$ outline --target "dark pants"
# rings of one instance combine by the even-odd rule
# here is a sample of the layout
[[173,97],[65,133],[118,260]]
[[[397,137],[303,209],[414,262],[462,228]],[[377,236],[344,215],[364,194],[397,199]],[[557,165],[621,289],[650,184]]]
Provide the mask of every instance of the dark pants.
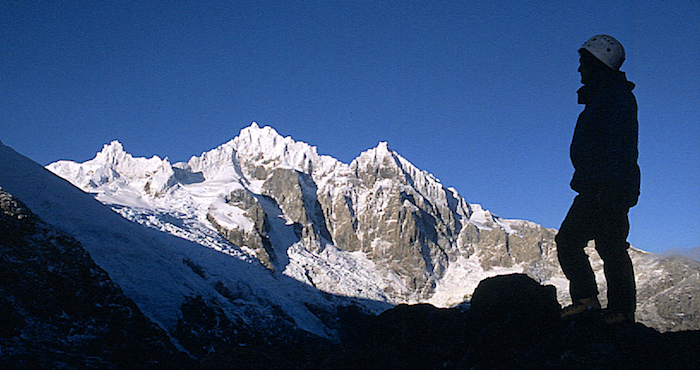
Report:
[[608,291],[608,307],[610,311],[633,314],[636,307],[636,292],[633,266],[627,251],[629,245],[626,240],[629,232],[628,207],[607,204],[596,199],[579,195],[575,199],[556,237],[558,258],[563,271],[570,282],[570,293],[573,300],[597,297],[598,291],[593,270],[584,249],[590,240],[595,240],[596,249],[604,263],[604,270]]

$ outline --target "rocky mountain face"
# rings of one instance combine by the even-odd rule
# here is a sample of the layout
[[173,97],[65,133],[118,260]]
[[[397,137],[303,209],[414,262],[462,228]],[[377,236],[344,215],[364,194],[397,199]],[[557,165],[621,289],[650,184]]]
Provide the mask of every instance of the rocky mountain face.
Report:
[[[556,286],[561,304],[568,304],[568,286],[557,262],[554,241],[555,231],[528,221],[502,219],[476,204],[468,203],[455,189],[445,187],[433,176],[417,168],[383,143],[363,153],[349,164],[318,154],[315,147],[280,135],[269,127],[261,128],[254,123],[232,140],[185,163],[170,164],[168,160],[133,158],[116,142],[107,146],[92,160],[84,163],[56,162],[47,168],[108,204],[129,208],[170,210],[163,215],[168,217],[188,215],[203,222],[189,228],[214,228],[238,250],[258,261],[267,269],[296,279],[328,293],[396,304],[426,302],[441,307],[450,307],[469,300],[476,286],[483,278],[509,272],[525,273],[542,283]],[[639,302],[638,321],[661,330],[700,329],[700,305],[691,298],[700,288],[700,263],[678,258],[664,258],[633,249],[631,253],[637,272]],[[605,302],[605,288],[601,262],[591,248],[592,258]],[[156,213],[142,212],[142,218],[131,216],[134,221],[149,224],[143,218],[161,217]],[[170,223],[163,217],[160,225]]]

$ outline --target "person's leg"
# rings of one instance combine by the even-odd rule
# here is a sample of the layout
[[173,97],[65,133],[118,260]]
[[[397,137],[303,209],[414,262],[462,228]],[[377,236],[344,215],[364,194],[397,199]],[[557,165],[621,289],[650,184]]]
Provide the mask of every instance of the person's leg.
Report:
[[628,208],[604,209],[604,227],[601,233],[596,237],[596,249],[603,260],[608,292],[608,311],[625,314],[633,318],[636,307],[636,286],[633,265],[628,253],[629,245],[626,240],[629,231]]
[[588,241],[592,239],[592,231],[596,227],[592,215],[595,211],[592,202],[581,196],[577,196],[574,201],[555,238],[559,262],[565,275],[570,282],[570,295],[574,303],[582,299],[592,298],[597,300],[598,291],[594,273],[591,267],[588,256],[584,250]]

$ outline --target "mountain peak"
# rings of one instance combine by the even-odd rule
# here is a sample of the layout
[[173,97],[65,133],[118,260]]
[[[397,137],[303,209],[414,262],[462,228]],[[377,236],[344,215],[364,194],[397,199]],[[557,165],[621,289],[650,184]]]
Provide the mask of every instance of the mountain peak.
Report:
[[393,152],[389,149],[388,143],[384,141],[380,141],[376,147],[367,150],[363,152],[353,161],[357,164],[363,164],[365,165],[373,163],[383,163],[385,158],[393,156]]
[[388,142],[384,141],[380,141],[375,148],[370,149],[366,152],[370,153],[373,157],[378,159],[383,158],[387,156],[392,156],[393,152],[389,147],[389,146]]
[[281,135],[272,127],[268,126],[260,127],[254,120],[249,126],[242,129],[238,136],[239,137],[245,137],[253,139],[258,140],[262,137],[266,137],[270,138],[274,140],[283,139],[282,135]]
[[[59,161],[46,166],[50,171],[62,177],[70,179],[73,184],[86,191],[99,188],[108,193],[122,187],[132,187],[136,189],[144,189],[146,194],[153,195],[163,192],[175,183],[174,171],[168,159],[162,159],[155,155],[150,158],[134,157],[129,153],[125,151],[123,146],[119,141],[115,140],[104,145],[102,150],[92,159],[81,164],[69,161]],[[118,182],[120,186],[115,186]]]
[[319,155],[317,147],[301,141],[295,141],[292,137],[280,135],[274,128],[268,126],[260,127],[254,121],[250,126],[243,129],[237,137],[231,141],[236,153],[236,157],[242,166],[267,168],[280,167],[290,168],[303,173],[310,174],[317,172],[325,173],[330,171],[338,165],[339,161],[329,156]]
[[108,150],[115,151],[124,151],[123,146],[121,142],[117,140],[114,140],[108,144],[103,145],[103,152]]
[[382,142],[379,142],[376,148],[377,153],[385,154],[389,154],[390,152],[388,144],[388,142],[384,141],[380,141]]
[[131,158],[131,155],[125,151],[122,144],[118,140],[114,140],[108,144],[104,144],[102,150],[96,154],[95,160],[99,160],[116,165],[123,161],[123,160]]

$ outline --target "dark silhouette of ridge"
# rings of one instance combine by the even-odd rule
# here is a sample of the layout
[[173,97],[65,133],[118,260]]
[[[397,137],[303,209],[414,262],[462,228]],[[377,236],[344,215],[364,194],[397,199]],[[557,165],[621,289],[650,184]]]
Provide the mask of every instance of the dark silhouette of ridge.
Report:
[[483,280],[474,292],[470,308],[439,309],[427,304],[400,305],[375,317],[354,318],[339,351],[328,357],[319,369],[570,369],[697,369],[700,363],[700,331],[666,333],[662,334],[641,324],[618,326],[606,324],[601,316],[592,314],[565,321],[561,320],[554,286],[542,286],[522,273],[495,277]]

